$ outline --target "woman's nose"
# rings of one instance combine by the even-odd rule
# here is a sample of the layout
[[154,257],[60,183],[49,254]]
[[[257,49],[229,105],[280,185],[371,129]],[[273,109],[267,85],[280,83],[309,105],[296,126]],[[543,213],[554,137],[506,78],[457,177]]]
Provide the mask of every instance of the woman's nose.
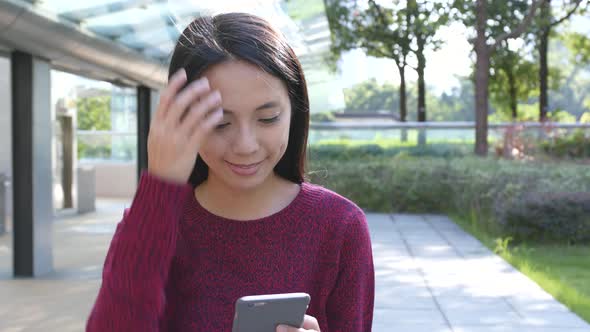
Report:
[[257,136],[255,131],[251,128],[240,128],[237,134],[234,139],[233,144],[233,149],[236,154],[248,155],[254,153],[258,150],[259,146]]

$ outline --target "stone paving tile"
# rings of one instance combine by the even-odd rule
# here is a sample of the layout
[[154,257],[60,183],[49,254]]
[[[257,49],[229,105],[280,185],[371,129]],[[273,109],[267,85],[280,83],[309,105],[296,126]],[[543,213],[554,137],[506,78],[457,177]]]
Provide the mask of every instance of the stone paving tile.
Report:
[[506,301],[519,312],[523,314],[538,312],[569,312],[569,309],[564,305],[556,301],[548,294],[545,296],[541,296],[534,298],[527,296],[522,296],[514,295],[505,297]]
[[398,330],[398,326],[413,325],[438,326],[445,326],[446,322],[445,319],[439,310],[419,309],[393,309],[389,308],[385,309],[381,308],[376,308],[374,314],[374,322],[377,322],[384,326],[389,326],[389,329],[383,331],[394,331]]
[[580,318],[580,317],[571,312],[562,312],[540,311],[535,312],[527,312],[523,314],[523,323],[526,324],[543,326],[552,327],[560,327],[565,330],[569,330],[571,328],[587,328],[590,332],[590,327],[588,323]]
[[424,296],[414,295],[408,295],[404,296],[396,294],[392,294],[391,292],[384,292],[376,294],[375,303],[375,309],[409,309],[428,310],[432,311],[439,309],[433,299],[433,297],[428,294]]
[[465,325],[493,325],[507,323],[516,323],[521,320],[521,316],[502,298],[457,297],[443,296],[435,297],[443,313],[447,318],[452,326]]

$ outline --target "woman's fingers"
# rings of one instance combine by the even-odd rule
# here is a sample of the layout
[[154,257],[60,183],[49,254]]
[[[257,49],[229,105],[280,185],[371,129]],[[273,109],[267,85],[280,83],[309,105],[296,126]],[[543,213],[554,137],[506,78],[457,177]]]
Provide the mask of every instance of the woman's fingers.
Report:
[[276,332],[320,332],[320,329],[319,324],[316,318],[312,316],[306,315],[305,315],[303,324],[302,328],[298,328],[285,325],[281,325],[277,326]]
[[318,331],[320,331],[319,323],[315,317],[307,315],[304,316],[303,328],[306,329]]
[[206,94],[210,89],[208,81],[205,77],[191,83],[178,94],[172,103],[165,117],[166,117],[165,121],[169,129],[174,130],[177,128],[181,118],[186,111],[194,101]]
[[311,330],[300,328],[293,327],[285,325],[280,325],[278,326],[277,327],[276,332],[320,332],[317,330]]
[[155,113],[154,118],[164,118],[170,106],[174,100],[178,92],[185,83],[187,79],[186,71],[182,68],[171,77],[169,81],[168,86],[161,91],[159,105]]
[[199,102],[194,102],[187,111],[186,116],[182,119],[178,130],[187,137],[192,136],[195,130],[199,130],[201,122],[205,120],[206,117],[216,110],[220,108],[221,104],[221,94],[216,90],[200,98]]
[[223,117],[223,112],[221,107],[215,110],[208,112],[205,116],[201,118],[197,121],[189,134],[190,145],[194,147],[199,145],[205,138],[204,137],[210,133],[221,121]]
[[[148,172],[167,180],[180,183],[186,183],[189,178],[207,130],[200,129],[205,128],[201,122],[207,123],[209,127],[213,127],[211,123],[220,121],[219,112],[209,118],[205,115],[215,109],[219,109],[221,98],[218,91],[211,93],[208,81],[204,78],[194,82],[183,88],[187,78],[183,70],[173,76],[169,85],[162,93],[159,108],[151,124],[148,139]],[[192,128],[196,128],[193,132]]]

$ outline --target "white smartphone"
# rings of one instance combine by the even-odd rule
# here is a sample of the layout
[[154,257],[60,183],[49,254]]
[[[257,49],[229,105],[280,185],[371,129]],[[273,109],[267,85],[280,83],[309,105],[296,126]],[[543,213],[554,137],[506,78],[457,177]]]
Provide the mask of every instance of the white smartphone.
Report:
[[282,294],[257,295],[241,297],[236,301],[234,318],[232,332],[275,332],[278,325],[282,324],[300,328],[303,324],[304,316],[307,310],[310,300],[310,295],[305,293],[286,293]]

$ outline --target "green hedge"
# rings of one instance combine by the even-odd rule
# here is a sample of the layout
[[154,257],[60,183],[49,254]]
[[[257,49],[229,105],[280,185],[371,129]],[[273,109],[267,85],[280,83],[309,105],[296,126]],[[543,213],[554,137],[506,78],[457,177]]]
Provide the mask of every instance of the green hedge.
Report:
[[541,242],[558,242],[565,240],[571,244],[590,242],[590,192],[570,192],[540,193],[529,193],[520,201],[512,201],[505,211],[502,219],[508,232],[517,240],[531,239]]
[[392,157],[400,155],[422,157],[428,156],[446,158],[467,156],[473,154],[473,145],[462,143],[430,143],[423,146],[408,145],[404,146],[383,147],[377,144],[350,145],[344,144],[329,144],[313,145],[308,148],[308,157],[313,160],[322,160],[326,161],[335,160],[344,161],[348,160],[355,161],[361,161],[378,157]]
[[559,158],[590,158],[590,136],[585,133],[583,129],[578,129],[570,135],[558,137],[550,141],[544,142],[541,145],[542,150],[548,155]]
[[[588,237],[576,235],[571,229],[587,232],[588,224],[586,209],[568,208],[572,198],[576,198],[579,206],[588,206],[590,201],[584,193],[590,192],[590,168],[579,165],[530,163],[478,158],[448,158],[426,157],[416,158],[403,153],[393,157],[381,156],[366,157],[374,147],[360,149],[366,153],[355,157],[351,151],[345,149],[339,158],[314,157],[312,152],[309,165],[309,179],[336,191],[351,199],[365,209],[377,212],[441,213],[454,214],[468,218],[477,217],[489,231],[512,237],[518,240],[552,241],[572,243],[588,241]],[[559,221],[551,215],[542,216],[547,211],[560,213]],[[555,197],[546,193],[554,193]]]

